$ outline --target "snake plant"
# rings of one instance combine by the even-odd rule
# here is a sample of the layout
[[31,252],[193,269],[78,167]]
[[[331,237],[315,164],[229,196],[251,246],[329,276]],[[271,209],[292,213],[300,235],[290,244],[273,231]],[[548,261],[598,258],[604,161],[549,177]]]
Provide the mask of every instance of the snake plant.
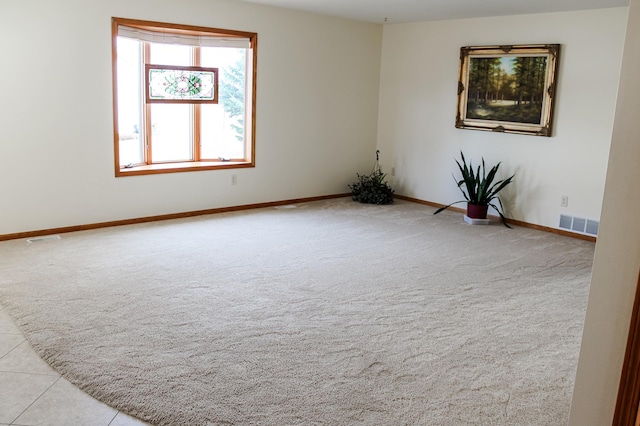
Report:
[[[438,209],[433,214],[437,214],[451,206],[456,204],[465,202],[477,205],[486,205],[495,209],[500,216],[504,225],[510,227],[507,223],[503,211],[503,206],[497,194],[508,185],[513,182],[514,175],[502,180],[496,180],[496,176],[501,163],[496,164],[487,172],[484,159],[482,157],[482,164],[475,169],[470,160],[468,165],[464,155],[461,150],[461,162],[455,159],[463,178],[458,180],[454,175],[454,180],[464,196],[465,200],[460,200]],[[493,201],[497,199],[497,204]]]

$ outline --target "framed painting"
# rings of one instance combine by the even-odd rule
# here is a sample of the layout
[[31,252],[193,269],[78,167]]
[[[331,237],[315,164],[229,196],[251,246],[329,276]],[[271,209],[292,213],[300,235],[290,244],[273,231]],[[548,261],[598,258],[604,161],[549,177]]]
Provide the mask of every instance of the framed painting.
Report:
[[560,48],[559,44],[462,47],[460,53],[460,64],[458,90],[458,107],[455,126],[458,128],[534,135],[551,137],[554,101],[556,90],[556,76]]

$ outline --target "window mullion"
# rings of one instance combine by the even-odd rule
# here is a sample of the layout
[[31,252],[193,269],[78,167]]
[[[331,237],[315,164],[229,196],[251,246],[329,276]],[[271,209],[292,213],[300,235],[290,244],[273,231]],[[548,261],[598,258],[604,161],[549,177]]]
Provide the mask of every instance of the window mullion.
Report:
[[194,154],[194,161],[200,161],[200,143],[201,145],[200,139],[201,107],[198,103],[193,106],[194,121],[193,119],[193,132]]
[[[151,105],[146,102],[146,96],[143,94],[142,97],[144,105],[145,117],[144,123],[145,133],[144,143],[145,155],[145,160],[146,164],[152,164],[152,128]],[[143,65],[150,63],[150,43],[144,41],[143,62],[142,69],[144,74],[145,66]],[[145,77],[143,74],[143,82],[147,82]],[[143,93],[146,89],[143,83]]]
[[146,115],[145,126],[145,148],[146,164],[152,164],[152,128],[151,105],[146,103],[145,108]]
[[[200,104],[195,103],[192,107],[193,119],[192,127],[193,129],[192,133],[193,137],[193,157],[194,161],[200,161],[201,155],[200,157],[201,145],[200,137],[201,121],[201,108]],[[201,66],[201,61],[200,54],[201,50],[200,47],[193,47],[193,66]]]

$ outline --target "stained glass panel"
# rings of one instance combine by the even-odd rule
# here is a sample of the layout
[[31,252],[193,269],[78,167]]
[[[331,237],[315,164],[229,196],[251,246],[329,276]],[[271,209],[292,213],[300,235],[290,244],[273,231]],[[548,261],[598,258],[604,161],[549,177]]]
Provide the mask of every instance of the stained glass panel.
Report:
[[191,67],[184,67],[153,65],[146,65],[147,91],[147,102],[154,103],[218,103],[218,68]]

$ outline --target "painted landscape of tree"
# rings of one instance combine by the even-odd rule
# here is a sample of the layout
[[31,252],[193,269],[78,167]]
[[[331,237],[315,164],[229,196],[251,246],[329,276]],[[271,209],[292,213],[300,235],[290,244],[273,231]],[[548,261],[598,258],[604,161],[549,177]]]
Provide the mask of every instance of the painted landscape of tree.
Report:
[[556,76],[560,44],[532,45],[462,47],[460,54],[460,67],[456,124],[458,128],[529,134],[541,136],[551,136]]

